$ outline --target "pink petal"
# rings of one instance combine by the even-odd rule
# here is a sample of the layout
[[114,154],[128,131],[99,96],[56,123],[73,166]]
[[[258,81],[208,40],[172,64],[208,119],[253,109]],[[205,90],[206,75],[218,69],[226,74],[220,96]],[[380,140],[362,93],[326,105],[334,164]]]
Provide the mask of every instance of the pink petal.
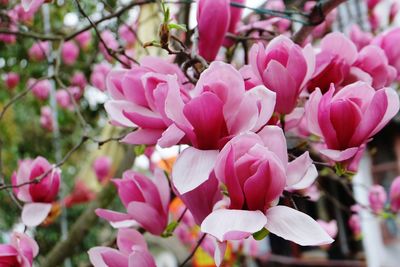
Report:
[[151,233],[156,235],[160,235],[164,230],[166,226],[167,222],[167,216],[163,217],[155,208],[151,206],[147,203],[134,201],[129,204],[127,210],[132,219],[136,220],[141,226]]
[[215,161],[218,155],[218,150],[201,150],[191,147],[189,147],[182,152],[177,159],[172,171],[172,180],[174,185],[180,194],[186,193],[194,189],[200,185],[208,179],[210,174],[214,167]]
[[307,123],[308,130],[312,133],[318,136],[322,136],[322,132],[319,125],[318,120],[318,108],[322,97],[322,93],[318,87],[310,96],[308,101],[306,102],[305,107],[305,111]]
[[153,256],[146,250],[134,249],[132,253],[129,256],[129,263],[128,267],[156,267],[156,265]]
[[357,153],[359,149],[358,147],[353,147],[342,151],[341,150],[323,149],[319,151],[321,154],[325,156],[334,161],[339,162],[349,159],[355,156]]
[[287,148],[286,139],[282,130],[279,126],[272,126],[267,126],[262,129],[258,134],[261,138],[264,144],[268,149],[276,154],[279,158],[285,167],[288,161]]
[[215,237],[222,242],[228,240],[240,240],[246,238],[252,234],[262,229],[267,223],[267,219],[264,214],[260,211],[235,210],[223,209],[213,211],[209,216],[207,216],[204,220],[201,225],[201,231],[205,233],[209,234]]
[[218,240],[215,248],[214,257],[214,261],[217,267],[219,267],[221,264],[224,258],[227,246],[227,242],[218,242]]
[[158,190],[160,197],[161,202],[165,211],[169,210],[168,209],[169,202],[170,198],[170,188],[168,180],[168,178],[167,178],[162,170],[157,168],[154,172],[155,180],[155,184]]
[[316,221],[306,214],[285,206],[276,206],[267,210],[266,215],[267,218],[266,227],[270,232],[287,240],[289,240],[303,246],[311,246],[329,244],[334,241],[322,228]]
[[[114,249],[106,247],[94,247],[89,250],[88,253],[91,264],[95,267],[110,267],[109,263],[113,260],[114,256],[116,258],[120,258],[121,255],[120,252]],[[128,267],[127,262],[126,260],[126,264],[123,264],[118,267]],[[108,262],[106,263],[105,259],[106,260],[107,258]]]
[[124,116],[123,111],[133,111],[132,108],[132,103],[122,100],[111,100],[107,102],[106,102],[104,106],[107,113],[112,123],[113,123],[119,126],[132,127],[137,127],[134,123]]
[[353,42],[349,39],[343,34],[338,32],[334,32],[327,35],[322,39],[321,44],[321,50],[328,51],[345,59],[348,64],[350,64],[354,63],[357,57],[357,49]]
[[126,135],[121,141],[121,142],[130,144],[139,145],[145,144],[148,145],[152,145],[156,144],[158,139],[162,136],[163,130],[155,129],[139,129],[135,131]]
[[29,227],[33,227],[37,226],[43,222],[47,217],[50,212],[52,205],[53,204],[45,203],[26,203],[23,208],[21,217],[22,221],[25,225]]
[[175,125],[177,124],[171,124],[162,134],[157,143],[160,146],[164,148],[165,148],[178,144],[183,137],[185,136],[185,132],[184,132]]
[[145,249],[147,249],[147,244],[143,236],[137,230],[131,229],[121,229],[118,231],[117,238],[117,244],[118,248],[121,252],[125,254],[129,254],[132,250],[133,245],[134,246],[139,246]]
[[117,212],[111,210],[103,209],[96,209],[95,212],[97,216],[106,220],[110,222],[117,222],[131,219],[131,217],[129,215],[129,214]]
[[308,188],[315,180],[318,176],[318,172],[312,160],[309,155],[309,151],[307,151],[288,164],[287,173],[287,180],[286,185],[291,189],[296,189],[296,190]]

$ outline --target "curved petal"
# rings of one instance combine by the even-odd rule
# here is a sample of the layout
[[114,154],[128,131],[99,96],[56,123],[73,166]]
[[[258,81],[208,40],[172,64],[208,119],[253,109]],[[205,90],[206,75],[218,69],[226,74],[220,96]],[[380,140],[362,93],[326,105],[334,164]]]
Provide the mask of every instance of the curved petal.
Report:
[[21,217],[22,221],[26,226],[30,227],[34,227],[42,223],[47,217],[52,207],[52,204],[46,203],[26,203],[23,208]]
[[179,143],[181,139],[185,136],[185,132],[184,132],[180,129],[174,124],[171,124],[162,134],[157,143],[158,145],[164,148],[170,147]]
[[291,189],[304,189],[310,186],[315,180],[318,176],[318,173],[313,161],[310,157],[308,151],[307,151],[294,160],[289,163],[287,169],[287,180],[286,185]]
[[112,123],[118,126],[131,127],[137,127],[134,123],[124,116],[123,111],[132,111],[132,103],[122,100],[109,100],[111,101],[107,101],[104,105],[106,111]]
[[[120,252],[116,250],[111,248],[105,247],[95,247],[93,248],[92,248],[88,251],[89,259],[91,263],[95,267],[110,267],[105,261],[103,257],[103,254],[107,253],[109,256],[107,257],[111,257],[114,255],[116,256]],[[126,265],[122,265],[119,267],[128,267],[127,263]]]
[[351,158],[355,156],[359,149],[358,147],[353,147],[342,151],[341,150],[325,149],[320,150],[319,152],[323,155],[334,161],[339,162],[350,159]]
[[117,238],[117,244],[118,248],[121,252],[125,254],[129,254],[132,250],[133,245],[134,246],[138,246],[147,249],[147,244],[143,236],[137,230],[131,229],[121,229],[118,231]]
[[137,129],[137,130],[126,135],[121,141],[121,142],[135,145],[140,145],[144,144],[148,145],[152,145],[156,144],[158,139],[159,140],[162,136],[163,132],[163,130],[157,129]]
[[110,222],[116,222],[123,221],[131,219],[131,218],[129,215],[129,214],[117,212],[115,211],[104,209],[96,209],[95,212],[97,216],[106,220]]
[[189,147],[182,152],[177,159],[172,171],[172,180],[174,185],[180,194],[186,193],[196,188],[208,179],[210,174],[213,170],[216,159],[218,155],[218,150],[201,150],[191,147]]
[[261,138],[264,144],[268,149],[276,154],[279,158],[284,166],[286,166],[288,161],[287,146],[285,137],[283,131],[280,127],[270,125],[272,126],[267,126],[262,129],[258,134]]
[[316,221],[306,214],[285,206],[276,206],[267,210],[266,214],[267,220],[266,227],[270,232],[287,240],[289,240],[303,246],[311,246],[329,244],[334,241],[322,228]]
[[228,240],[240,240],[246,238],[255,232],[260,231],[267,223],[267,219],[265,215],[260,211],[235,210],[225,209],[214,210],[209,216],[207,216],[204,220],[201,225],[201,231],[205,233],[209,234],[215,237],[222,242]]
[[138,249],[134,249],[132,253],[129,256],[129,263],[128,267],[156,267],[156,265],[153,256],[146,250]]
[[167,215],[164,216],[161,214],[154,208],[147,203],[134,201],[129,204],[127,210],[132,219],[136,220],[141,226],[151,233],[157,235],[161,234],[164,230],[166,226],[167,222]]

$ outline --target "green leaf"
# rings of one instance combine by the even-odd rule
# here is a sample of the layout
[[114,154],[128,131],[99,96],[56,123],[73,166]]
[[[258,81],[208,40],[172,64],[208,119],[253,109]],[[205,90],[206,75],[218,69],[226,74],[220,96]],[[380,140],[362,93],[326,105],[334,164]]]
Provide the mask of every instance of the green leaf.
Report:
[[261,230],[252,234],[255,240],[261,240],[265,238],[269,233],[269,232],[266,228],[262,228]]
[[176,228],[178,227],[179,223],[176,221],[171,221],[173,222],[169,223],[164,232],[161,236],[165,238],[172,236],[173,233]]

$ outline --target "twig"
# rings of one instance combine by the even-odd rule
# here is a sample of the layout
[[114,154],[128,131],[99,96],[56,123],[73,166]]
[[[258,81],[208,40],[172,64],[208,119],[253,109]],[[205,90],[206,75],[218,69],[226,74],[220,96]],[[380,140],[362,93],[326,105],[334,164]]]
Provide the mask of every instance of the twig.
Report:
[[179,266],[180,267],[184,267],[186,263],[188,263],[192,258],[196,252],[197,250],[201,245],[207,234],[205,232],[198,241],[196,245],[192,251],[188,256]]

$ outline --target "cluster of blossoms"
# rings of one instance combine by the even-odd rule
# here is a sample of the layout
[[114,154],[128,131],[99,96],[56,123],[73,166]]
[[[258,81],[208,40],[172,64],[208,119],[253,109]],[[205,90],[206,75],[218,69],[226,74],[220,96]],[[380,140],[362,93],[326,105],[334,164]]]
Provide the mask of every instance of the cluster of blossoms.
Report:
[[[202,239],[202,249],[214,257],[217,266],[221,266],[227,249],[256,256],[261,249],[255,238],[270,233],[303,246],[330,246],[338,231],[335,221],[328,222],[317,220],[279,200],[284,196],[298,190],[311,192],[319,173],[311,157],[319,157],[342,174],[355,173],[368,142],[398,113],[400,106],[398,94],[388,86],[400,81],[400,29],[396,28],[374,37],[353,26],[349,38],[338,32],[327,33],[337,13],[332,13],[314,30],[304,46],[296,44],[286,34],[291,22],[280,17],[259,21],[251,17],[248,25],[241,25],[242,9],[225,0],[199,0],[197,9],[198,55],[209,63],[193,83],[176,64],[156,57],[146,56],[137,65],[123,56],[118,60],[131,68],[112,69],[115,53],[123,43],[125,55],[133,56],[136,36],[131,29],[136,27],[123,24],[118,29],[119,42],[114,33],[108,30],[101,31],[98,49],[105,61],[92,65],[89,83],[110,97],[104,106],[111,124],[132,130],[120,141],[127,144],[166,148],[177,146],[185,148],[178,156],[170,172],[164,172],[156,166],[151,166],[151,174],[147,175],[131,170],[125,171],[120,179],[111,179],[117,190],[125,212],[97,208],[96,214],[117,229],[117,248],[95,247],[88,252],[91,263],[96,267],[111,266],[131,266],[154,267],[156,263],[148,248],[141,231],[166,238],[174,232],[183,243],[195,247],[194,239]],[[55,209],[62,172],[42,157],[20,161],[18,170],[12,175],[13,193],[23,204],[21,219],[26,226],[33,227],[43,224]],[[253,28],[273,29],[282,34],[267,42],[255,42],[247,53],[248,64],[240,67],[219,60],[220,47],[231,48],[235,42],[229,36],[246,32]],[[26,235],[14,233],[9,245],[0,245],[0,264],[30,267],[38,251],[36,243]],[[369,194],[370,209],[376,214],[400,212],[400,177],[393,182],[390,192],[390,206],[385,205],[388,198],[382,186],[374,185]],[[60,108],[72,111],[74,102],[79,102],[88,82],[84,73],[74,70],[68,87],[55,91],[55,100]],[[84,31],[71,40],[63,43],[60,52],[62,63],[71,68],[92,44],[91,31]],[[28,23],[45,0],[24,0],[9,12],[12,19],[7,27],[13,30],[18,19]],[[96,196],[83,182],[76,181],[73,192],[59,201],[67,207],[92,200]],[[54,85],[51,80],[30,78],[26,84],[40,103],[48,100]],[[91,165],[100,183],[105,185],[111,178],[111,158],[99,156]],[[47,60],[52,50],[50,41],[34,42],[28,52],[30,60],[40,62]],[[297,156],[291,154],[287,140],[291,134],[309,141],[311,149]],[[51,107],[41,106],[40,124],[50,132],[55,128]],[[357,205],[348,223],[357,236],[362,232]],[[12,90],[21,83],[18,74],[11,72],[4,77],[8,89]],[[285,11],[284,1],[268,1],[266,8]],[[377,19],[372,11],[378,2],[371,0],[368,4],[371,25]],[[1,34],[0,41],[14,43],[15,35]],[[303,8],[311,11],[315,2],[308,2]],[[323,37],[317,47],[310,41]],[[236,5],[245,4],[244,0],[235,0]],[[248,35],[257,38],[259,33],[255,32]]]

